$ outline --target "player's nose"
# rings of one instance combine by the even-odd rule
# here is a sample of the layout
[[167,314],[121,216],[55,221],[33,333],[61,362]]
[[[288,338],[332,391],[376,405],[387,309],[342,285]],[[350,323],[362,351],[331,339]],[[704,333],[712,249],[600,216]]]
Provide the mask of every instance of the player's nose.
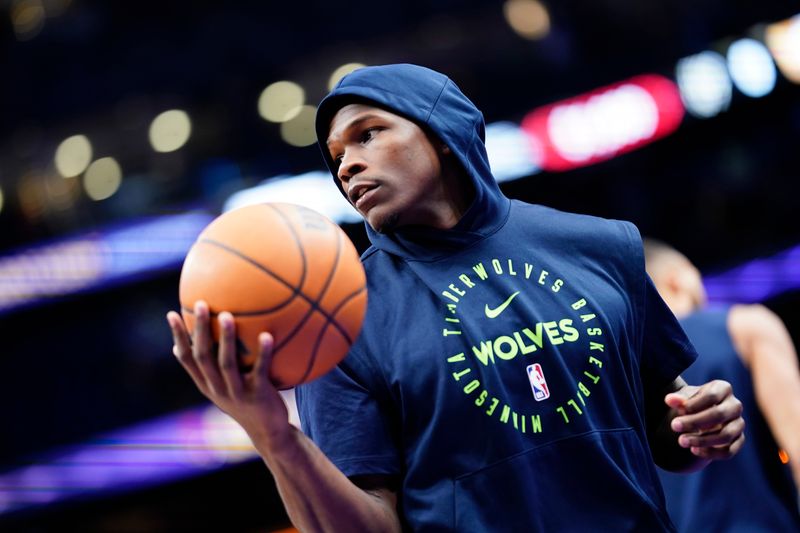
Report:
[[363,158],[353,153],[346,153],[342,158],[338,171],[338,177],[342,183],[347,183],[352,177],[366,169],[366,163]]

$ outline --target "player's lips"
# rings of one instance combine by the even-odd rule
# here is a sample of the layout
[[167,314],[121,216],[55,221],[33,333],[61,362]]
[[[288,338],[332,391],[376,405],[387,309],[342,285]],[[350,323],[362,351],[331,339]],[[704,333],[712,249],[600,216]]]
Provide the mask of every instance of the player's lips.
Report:
[[359,210],[361,210],[366,207],[370,203],[370,199],[374,196],[374,192],[379,186],[378,184],[370,182],[358,182],[356,183],[352,183],[348,189],[348,196],[352,204]]

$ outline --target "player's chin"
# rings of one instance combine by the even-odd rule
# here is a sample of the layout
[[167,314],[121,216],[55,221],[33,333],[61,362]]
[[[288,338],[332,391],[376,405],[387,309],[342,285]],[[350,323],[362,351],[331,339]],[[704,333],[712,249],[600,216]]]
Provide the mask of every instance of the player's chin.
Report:
[[372,208],[366,216],[366,219],[371,228],[375,231],[382,234],[390,233],[396,229],[399,218],[399,214],[395,212],[383,212],[377,208]]

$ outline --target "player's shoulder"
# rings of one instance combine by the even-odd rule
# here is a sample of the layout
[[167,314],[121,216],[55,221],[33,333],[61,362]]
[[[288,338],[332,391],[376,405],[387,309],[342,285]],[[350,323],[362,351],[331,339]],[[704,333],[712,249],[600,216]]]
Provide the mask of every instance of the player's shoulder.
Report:
[[756,335],[760,335],[766,332],[771,334],[785,329],[784,324],[777,314],[762,304],[735,304],[730,307],[727,319],[728,326],[732,333],[736,334],[738,332]]
[[517,218],[525,221],[533,230],[548,236],[554,236],[562,241],[588,245],[593,248],[615,249],[619,247],[627,249],[636,249],[641,248],[641,236],[637,227],[629,221],[605,218],[599,216],[566,211],[543,205],[527,203],[515,200],[512,204],[512,208],[517,214]]

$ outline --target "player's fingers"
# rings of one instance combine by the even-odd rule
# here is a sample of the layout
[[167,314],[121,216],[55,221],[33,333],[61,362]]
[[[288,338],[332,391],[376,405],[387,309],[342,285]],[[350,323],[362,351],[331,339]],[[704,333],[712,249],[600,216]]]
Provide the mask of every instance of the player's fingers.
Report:
[[677,393],[671,393],[665,396],[664,400],[667,406],[671,408],[679,410],[679,412],[683,412],[683,406],[687,399]]
[[715,405],[719,404],[729,397],[733,395],[732,386],[727,381],[721,380],[713,380],[696,389],[692,395],[686,399],[683,406],[687,413],[697,413],[708,409]]
[[167,320],[173,335],[173,353],[183,367],[203,394],[207,395],[207,390],[205,386],[205,380],[196,365],[192,353],[191,341],[187,330],[181,317],[175,311],[170,311],[167,315]]
[[166,316],[167,321],[170,328],[174,344],[173,352],[177,357],[180,353],[182,354],[191,352],[191,339],[182,319],[178,313],[174,311],[169,311]]
[[238,365],[237,355],[235,325],[233,316],[227,312],[223,312],[218,315],[218,320],[220,332],[219,355],[219,367],[224,381],[228,391],[231,395],[238,398],[242,389],[242,380]]
[[195,363],[200,372],[206,381],[209,392],[213,395],[217,395],[225,390],[225,384],[220,374],[216,358],[216,354],[212,343],[210,317],[210,312],[207,304],[203,301],[197,301],[194,309],[195,317],[195,325],[193,337],[193,355]]
[[702,433],[714,431],[729,422],[741,417],[743,409],[741,402],[733,396],[729,396],[720,403],[712,405],[704,410],[696,413],[677,416],[672,420],[671,425],[673,431],[680,433]]
[[196,352],[202,352],[206,354],[210,352],[211,345],[210,322],[210,312],[207,304],[203,301],[196,301],[194,308],[195,325],[192,334],[193,347]]
[[680,435],[678,441],[680,445],[685,448],[703,447],[714,447],[729,446],[734,442],[743,434],[745,427],[745,422],[743,418],[737,418],[715,431],[699,434],[684,434]]
[[691,448],[691,452],[696,456],[706,459],[713,460],[720,460],[729,459],[737,454],[744,444],[746,439],[744,434],[742,433],[734,442],[729,445],[714,447],[695,447]]
[[686,411],[684,407],[689,398],[691,398],[699,389],[699,387],[690,385],[685,385],[680,390],[667,394],[664,399],[665,403],[671,408],[676,409],[681,414],[685,414]]
[[253,370],[254,374],[259,382],[263,382],[272,383],[269,375],[273,357],[274,340],[271,334],[262,331],[258,338],[260,352],[259,356],[256,360]]

